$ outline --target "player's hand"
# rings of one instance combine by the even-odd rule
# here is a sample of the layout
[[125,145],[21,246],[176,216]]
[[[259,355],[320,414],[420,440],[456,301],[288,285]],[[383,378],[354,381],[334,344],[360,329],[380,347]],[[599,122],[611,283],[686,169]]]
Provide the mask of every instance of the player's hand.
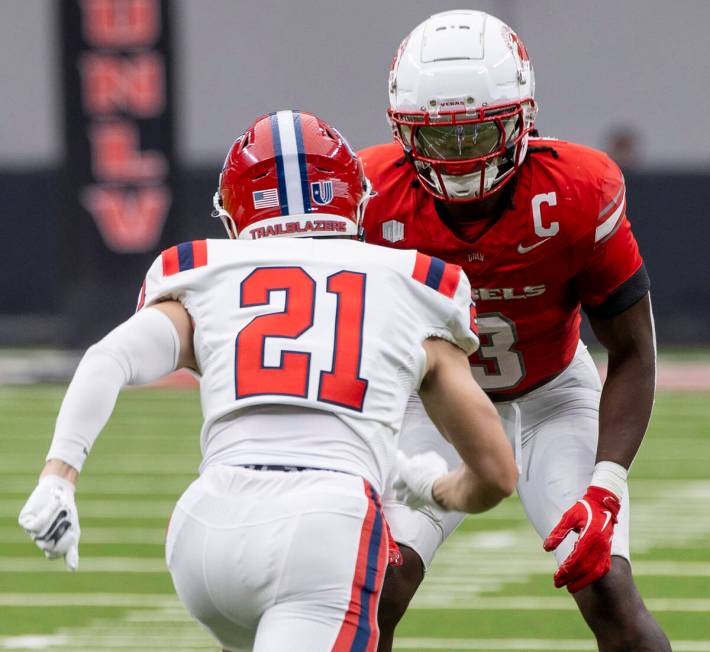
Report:
[[393,485],[395,497],[413,508],[425,506],[441,507],[435,500],[432,494],[433,483],[448,472],[447,462],[438,453],[431,451],[410,457],[406,456],[403,452],[398,451],[396,460],[397,472]]
[[554,576],[554,584],[558,588],[566,585],[571,594],[577,592],[603,576],[609,571],[611,564],[611,546],[614,528],[621,503],[615,494],[603,488],[591,485],[582,499],[565,512],[559,522],[544,541],[543,546],[546,551],[551,551],[557,548],[570,531],[578,532],[579,536],[571,553],[560,566]]
[[78,546],[80,535],[79,519],[74,496],[74,485],[69,481],[56,475],[45,475],[40,480],[19,514],[18,523],[50,560],[63,556],[67,567],[71,571],[77,570],[79,562]]

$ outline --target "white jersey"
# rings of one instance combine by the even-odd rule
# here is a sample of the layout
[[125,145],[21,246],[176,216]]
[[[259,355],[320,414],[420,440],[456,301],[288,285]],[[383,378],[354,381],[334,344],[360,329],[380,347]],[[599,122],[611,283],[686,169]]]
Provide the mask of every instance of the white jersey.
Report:
[[188,242],[166,250],[157,258],[146,276],[139,307],[170,299],[180,300],[194,321],[194,350],[199,369],[203,425],[201,436],[203,468],[212,464],[282,464],[332,469],[360,475],[381,491],[390,468],[408,396],[420,386],[426,363],[422,342],[431,336],[449,340],[470,355],[479,344],[473,328],[469,281],[458,267],[410,250],[395,250],[350,240],[285,238],[256,241],[214,240]]

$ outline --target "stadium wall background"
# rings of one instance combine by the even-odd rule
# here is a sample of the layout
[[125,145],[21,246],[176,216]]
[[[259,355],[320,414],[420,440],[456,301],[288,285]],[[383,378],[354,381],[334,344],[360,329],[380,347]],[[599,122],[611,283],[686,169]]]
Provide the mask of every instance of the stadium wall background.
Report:
[[[145,254],[121,255],[101,254],[108,268],[106,276],[86,278],[78,289],[72,280],[71,267],[80,264],[72,241],[62,237],[64,216],[55,208],[63,204],[61,176],[58,170],[46,169],[18,172],[0,172],[0,195],[3,199],[3,223],[5,230],[0,251],[3,272],[0,276],[0,345],[44,344],[79,347],[89,344],[133,311],[142,277],[156,254],[164,247],[181,241],[224,236],[221,224],[210,217],[211,201],[217,183],[218,169],[201,167],[175,170],[174,204],[170,220],[156,249]],[[652,280],[652,291],[659,344],[664,345],[691,345],[710,344],[710,221],[707,217],[710,204],[710,175],[654,171],[650,173],[626,173],[629,214]],[[68,294],[79,297],[68,312],[66,301]],[[98,252],[102,249],[96,232],[96,246],[91,251]]]
[[[4,0],[0,4],[0,194],[3,232],[0,242],[0,346],[47,344],[81,348],[132,311],[143,273],[159,250],[178,241],[224,235],[209,214],[219,166],[229,143],[257,114],[284,107],[314,110],[337,125],[357,148],[390,138],[384,117],[386,70],[397,43],[414,24],[443,8],[440,0],[367,0],[324,7],[320,0],[264,0],[260,2],[161,0],[91,2],[87,0]],[[535,61],[540,132],[605,149],[609,128],[630,127],[639,139],[640,155],[633,172],[627,171],[629,214],[652,277],[659,341],[665,345],[710,343],[710,270],[706,250],[710,241],[710,164],[706,134],[710,133],[707,85],[694,83],[703,76],[710,5],[706,0],[599,0],[593,3],[552,0],[477,0],[463,4],[495,13],[519,30]],[[100,199],[123,197],[126,229],[100,233],[95,201],[91,217],[84,200],[87,189]],[[101,6],[142,7],[141,30],[124,31],[126,20],[111,24]],[[153,211],[137,217],[129,201],[144,195]],[[99,72],[100,84],[93,84],[86,82]]]

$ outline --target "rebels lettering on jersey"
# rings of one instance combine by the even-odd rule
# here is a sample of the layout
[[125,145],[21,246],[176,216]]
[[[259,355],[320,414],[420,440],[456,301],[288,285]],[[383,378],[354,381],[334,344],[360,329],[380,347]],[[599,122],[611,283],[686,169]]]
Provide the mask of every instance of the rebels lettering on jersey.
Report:
[[350,240],[283,239],[247,240],[212,240],[184,243],[163,252],[148,271],[139,302],[142,307],[170,299],[181,301],[195,323],[194,349],[201,376],[200,389],[205,422],[202,433],[203,455],[207,461],[225,450],[225,441],[212,445],[221,417],[257,406],[295,406],[333,415],[343,423],[336,438],[333,428],[306,428],[307,437],[289,437],[289,433],[265,433],[263,438],[244,435],[230,447],[236,457],[246,462],[293,463],[346,470],[366,477],[382,488],[392,462],[395,434],[399,431],[408,395],[419,387],[427,364],[422,342],[429,337],[445,338],[470,355],[479,345],[471,326],[471,287],[461,268],[413,251],[398,251]]
[[[643,276],[618,304],[619,312],[644,295],[648,288],[641,258],[626,215],[626,201],[623,177],[617,166],[602,152],[568,142],[549,139],[530,139],[532,151],[517,174],[511,203],[498,220],[461,229],[462,240],[440,219],[432,197],[420,187],[413,166],[405,160],[399,144],[378,145],[359,152],[376,194],[371,198],[363,221],[367,242],[404,249],[412,248],[462,267],[470,280],[476,304],[481,347],[471,359],[473,373],[480,385],[496,399],[519,395],[561,372],[571,361],[579,339],[580,305],[591,312],[604,306],[619,288]],[[535,146],[550,146],[555,150],[535,152]]]

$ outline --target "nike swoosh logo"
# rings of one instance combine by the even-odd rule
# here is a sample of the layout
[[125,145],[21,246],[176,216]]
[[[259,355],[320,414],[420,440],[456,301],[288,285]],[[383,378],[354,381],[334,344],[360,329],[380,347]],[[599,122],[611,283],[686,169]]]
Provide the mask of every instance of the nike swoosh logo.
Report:
[[518,244],[517,250],[519,254],[524,254],[530,251],[543,244],[548,240],[552,238],[550,237],[541,240],[531,245],[526,247],[521,243]]
[[610,511],[605,510],[604,512],[606,515],[605,521],[601,529],[602,533],[606,527],[611,519],[611,515]]

